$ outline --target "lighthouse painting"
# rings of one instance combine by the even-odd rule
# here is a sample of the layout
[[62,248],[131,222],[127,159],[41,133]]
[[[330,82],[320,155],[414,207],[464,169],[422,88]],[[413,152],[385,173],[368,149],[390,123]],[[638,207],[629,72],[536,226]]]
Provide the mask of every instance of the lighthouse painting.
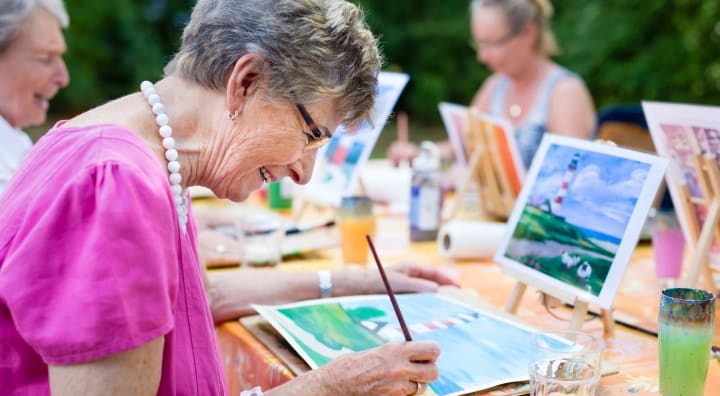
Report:
[[508,223],[510,231],[494,256],[506,271],[521,278],[525,282],[570,300],[581,295],[584,300],[605,306],[609,304],[620,281],[667,165],[667,161],[655,156],[620,148],[604,143],[589,142],[551,135],[545,138],[533,162],[526,181]]

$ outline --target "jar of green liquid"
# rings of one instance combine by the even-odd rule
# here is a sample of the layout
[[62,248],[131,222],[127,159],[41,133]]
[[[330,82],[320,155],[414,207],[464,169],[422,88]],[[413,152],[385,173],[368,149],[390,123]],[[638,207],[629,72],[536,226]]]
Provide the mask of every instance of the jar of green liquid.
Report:
[[662,291],[659,318],[659,365],[660,393],[665,396],[703,396],[714,328],[715,308],[715,296],[711,293],[703,290],[686,288],[670,288]]

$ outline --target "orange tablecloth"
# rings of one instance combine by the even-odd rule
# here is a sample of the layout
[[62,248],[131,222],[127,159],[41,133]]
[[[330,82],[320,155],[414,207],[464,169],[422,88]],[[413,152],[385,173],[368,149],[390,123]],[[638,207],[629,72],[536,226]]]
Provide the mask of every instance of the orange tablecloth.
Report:
[[[401,260],[409,260],[441,266],[457,274],[457,278],[462,286],[476,291],[481,298],[496,307],[503,308],[510,297],[515,280],[502,273],[500,267],[488,260],[482,261],[455,262],[440,257],[434,242],[410,244],[408,240],[407,223],[401,218],[384,218],[379,222],[376,246],[384,261],[389,263]],[[619,368],[619,374],[603,377],[601,384],[601,395],[658,395],[658,360],[657,337],[617,324],[614,336],[606,337],[607,351],[604,358]],[[289,369],[237,321],[231,321],[218,326],[217,332],[231,394],[239,394],[240,390],[259,385],[267,389],[289,380],[294,376]],[[652,248],[641,245],[635,252],[615,301],[617,319],[656,331],[656,321],[661,287],[656,284],[653,265]],[[554,318],[546,312],[544,307],[538,300],[534,291],[528,288],[522,300],[517,314],[521,320],[540,328],[566,328],[569,323]],[[339,267],[340,255],[338,249],[329,249],[307,260],[298,259],[281,265],[280,270],[293,271],[313,270]],[[720,395],[720,361],[711,358],[705,395]],[[601,320],[593,320],[583,325],[583,330],[602,335]],[[720,332],[717,321],[713,344],[720,345]],[[570,311],[560,307],[557,314],[569,318]]]

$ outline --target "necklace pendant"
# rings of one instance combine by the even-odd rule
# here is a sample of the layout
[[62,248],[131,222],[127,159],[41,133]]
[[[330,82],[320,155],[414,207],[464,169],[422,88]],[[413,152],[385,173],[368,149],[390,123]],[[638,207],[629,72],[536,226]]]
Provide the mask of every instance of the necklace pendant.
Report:
[[522,108],[517,104],[511,104],[509,108],[509,113],[511,117],[516,118],[520,117],[522,113]]

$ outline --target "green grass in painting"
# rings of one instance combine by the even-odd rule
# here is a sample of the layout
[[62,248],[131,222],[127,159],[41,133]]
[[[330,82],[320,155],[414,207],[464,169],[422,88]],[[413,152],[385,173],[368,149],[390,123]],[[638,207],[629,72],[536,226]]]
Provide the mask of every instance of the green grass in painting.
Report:
[[553,215],[531,205],[526,205],[513,235],[513,241],[526,240],[542,243],[555,242],[568,247],[581,248],[586,253],[578,252],[572,254],[580,258],[579,263],[586,261],[592,268],[592,273],[588,279],[582,281],[577,275],[577,266],[569,269],[563,266],[561,254],[551,256],[546,254],[530,253],[517,257],[512,257],[506,252],[506,256],[561,281],[581,288],[595,295],[599,295],[609,271],[614,257],[614,253],[595,243],[572,225],[565,222],[563,218]]
[[[382,340],[358,325],[354,317],[344,310],[340,304],[328,304],[278,310],[283,314],[309,333],[319,342],[331,349],[338,350],[345,348],[355,351],[365,350],[382,345]],[[294,338],[309,355],[320,365],[327,363],[331,358],[316,353],[300,339],[296,337]],[[354,310],[353,315],[368,318],[376,317],[386,313],[376,309],[367,308]]]

